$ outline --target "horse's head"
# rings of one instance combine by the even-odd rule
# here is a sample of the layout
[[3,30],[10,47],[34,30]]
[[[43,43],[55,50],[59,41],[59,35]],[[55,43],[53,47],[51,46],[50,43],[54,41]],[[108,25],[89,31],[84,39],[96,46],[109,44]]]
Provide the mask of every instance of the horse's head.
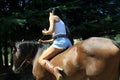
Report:
[[29,41],[21,41],[23,42],[18,42],[16,43],[14,48],[13,49],[12,54],[13,52],[13,71],[15,72],[19,72],[24,68],[25,68],[27,62],[32,62],[33,58],[34,58],[36,53],[37,53],[37,48],[38,50],[37,46],[37,42]]

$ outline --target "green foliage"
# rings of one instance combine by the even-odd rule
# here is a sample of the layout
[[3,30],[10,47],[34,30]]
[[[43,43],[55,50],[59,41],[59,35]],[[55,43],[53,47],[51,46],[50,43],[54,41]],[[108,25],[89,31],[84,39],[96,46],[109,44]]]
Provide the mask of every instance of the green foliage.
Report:
[[[91,0],[93,1],[88,0],[84,1],[85,0],[70,0],[66,1],[62,0],[55,0],[57,1],[51,0],[33,0],[33,2],[27,7],[22,6],[21,8],[24,7],[24,9],[22,10],[11,10],[10,12],[8,11],[6,18],[1,12],[0,17],[1,15],[0,22],[0,26],[1,24],[0,31],[1,31],[0,34],[2,35],[7,32],[7,34],[13,35],[16,32],[22,30],[23,33],[27,35],[27,34],[31,35],[30,33],[31,29],[34,30],[38,30],[38,26],[39,27],[39,31],[42,30],[45,26],[46,28],[49,26],[48,17],[50,8],[54,6],[57,7],[61,10],[65,17],[65,20],[64,20],[72,32],[72,34],[76,36],[77,37],[82,37],[86,36],[86,38],[93,36],[94,36],[113,35],[118,34],[120,29],[120,14],[119,5],[119,1],[114,3],[114,2],[108,0],[104,1],[104,0],[99,1]],[[40,35],[42,34],[38,32],[38,33],[35,34]],[[18,0],[14,3],[14,4],[18,2]],[[20,35],[19,32],[18,34]],[[16,9],[18,9],[17,7]],[[31,36],[27,36],[29,37]],[[23,38],[22,36],[21,38]],[[6,16],[6,13],[5,14]]]
[[114,38],[115,40],[120,42],[120,34],[117,34]]
[[1,19],[0,17],[0,27],[1,25],[0,30],[1,35],[2,35],[7,32],[9,33],[13,33],[11,32],[16,29],[14,26],[17,26],[19,22],[17,20],[10,17],[5,17],[7,18],[2,17]]

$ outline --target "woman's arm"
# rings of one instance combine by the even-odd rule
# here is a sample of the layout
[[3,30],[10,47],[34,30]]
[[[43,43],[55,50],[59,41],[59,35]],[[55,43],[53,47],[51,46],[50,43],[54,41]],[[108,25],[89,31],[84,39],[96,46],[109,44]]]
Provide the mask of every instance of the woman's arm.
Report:
[[50,13],[49,22],[50,26],[48,30],[44,30],[41,32],[45,35],[51,35],[54,31],[54,27],[55,19],[53,13]]
[[42,44],[40,43],[51,44],[52,44],[53,40],[54,39],[47,40],[43,40],[39,39],[38,42],[38,43]]

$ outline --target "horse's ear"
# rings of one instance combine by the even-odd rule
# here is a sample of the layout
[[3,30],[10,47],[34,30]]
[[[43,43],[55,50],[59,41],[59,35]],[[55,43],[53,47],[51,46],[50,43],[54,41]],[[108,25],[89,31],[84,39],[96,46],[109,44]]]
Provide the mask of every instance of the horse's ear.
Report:
[[26,40],[22,39],[22,42]]

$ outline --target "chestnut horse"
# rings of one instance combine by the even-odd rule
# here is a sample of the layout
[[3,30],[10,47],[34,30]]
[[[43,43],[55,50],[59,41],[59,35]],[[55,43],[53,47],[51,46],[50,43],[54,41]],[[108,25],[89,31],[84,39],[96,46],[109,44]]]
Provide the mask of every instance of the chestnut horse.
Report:
[[[82,41],[74,45],[63,52],[59,54],[50,60],[51,63],[55,66],[60,66],[64,71],[60,73],[63,75],[63,80],[119,80],[119,72],[120,54],[119,44],[112,40],[107,38],[97,37],[93,37]],[[25,41],[23,42],[16,43],[15,48],[13,51],[14,59],[14,63],[13,70],[17,72],[18,71],[19,71],[25,66],[24,63],[29,61],[30,62],[32,63],[33,67],[32,71],[37,80],[55,80],[55,77],[50,73],[43,68],[38,64],[38,58],[41,54],[49,45],[47,44],[38,44],[37,42]]]

